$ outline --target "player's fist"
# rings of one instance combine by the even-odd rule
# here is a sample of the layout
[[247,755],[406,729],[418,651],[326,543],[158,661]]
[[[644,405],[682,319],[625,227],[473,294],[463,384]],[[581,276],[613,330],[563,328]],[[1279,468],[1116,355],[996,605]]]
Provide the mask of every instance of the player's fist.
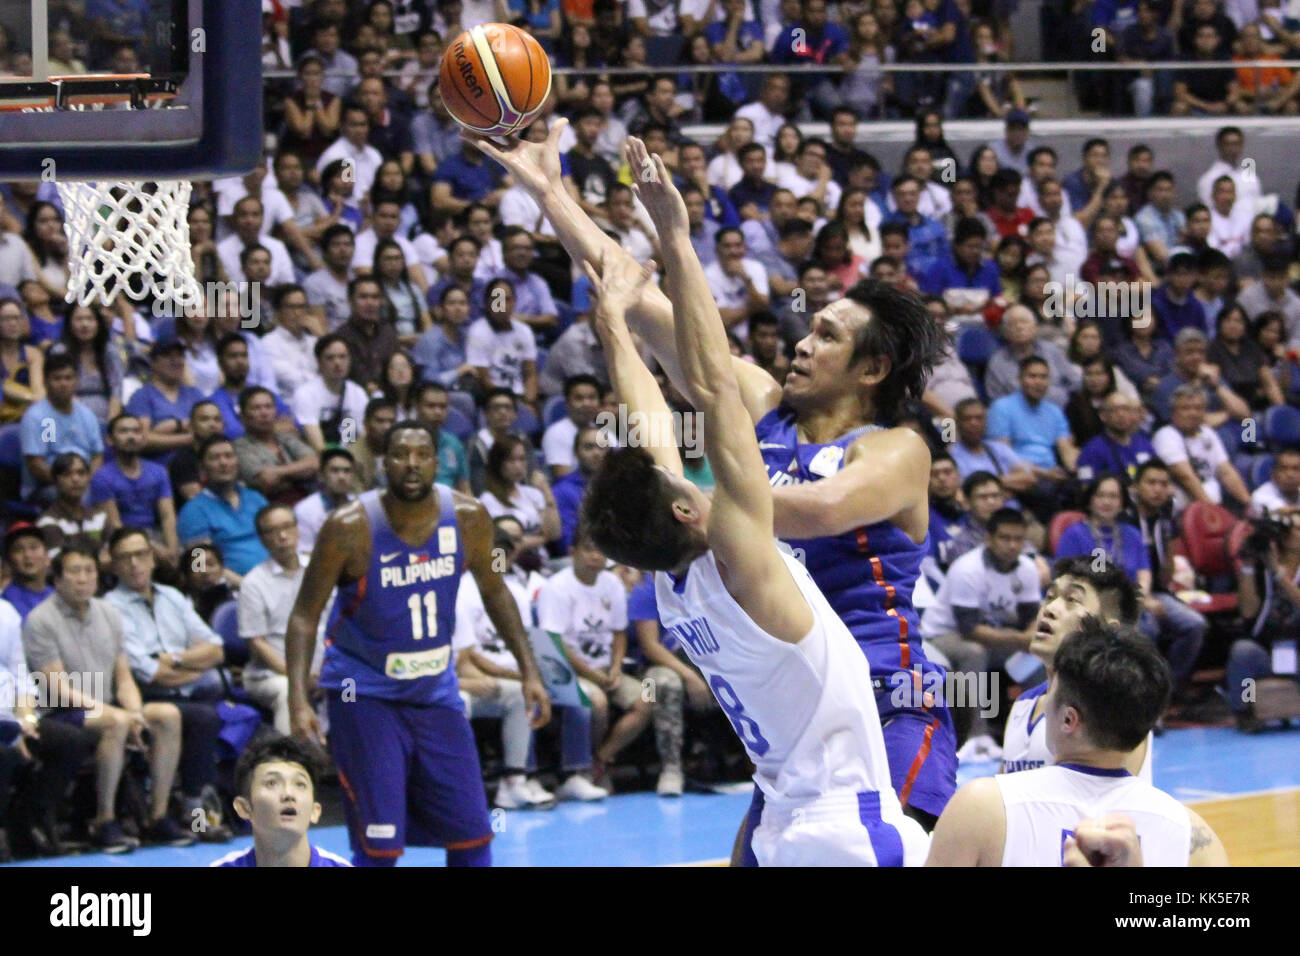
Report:
[[306,701],[299,701],[291,705],[290,723],[292,735],[301,739],[320,744],[321,740],[321,732],[319,719],[314,708]]
[[545,726],[551,718],[551,705],[549,695],[540,679],[535,676],[524,680],[522,684],[522,690],[526,703],[527,711],[530,716],[530,727],[535,730]]
[[1064,851],[1064,865],[1068,867],[1143,867],[1143,863],[1140,843],[1132,820],[1127,816],[1115,814],[1099,819],[1081,819],[1076,826],[1074,836],[1066,839]]

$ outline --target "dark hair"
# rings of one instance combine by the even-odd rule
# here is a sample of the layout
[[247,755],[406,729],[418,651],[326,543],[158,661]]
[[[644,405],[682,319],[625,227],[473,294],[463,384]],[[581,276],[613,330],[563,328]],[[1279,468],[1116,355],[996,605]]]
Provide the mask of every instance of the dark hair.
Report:
[[355,277],[349,281],[347,289],[347,295],[350,300],[353,297],[356,291],[362,284],[373,283],[382,292],[382,283],[376,276],[369,274]]
[[254,252],[264,252],[270,257],[270,250],[265,246],[259,243],[253,243],[244,247],[239,254],[239,262],[242,269],[246,269],[248,260]]
[[[333,240],[341,236],[345,236],[355,243],[355,235],[349,227],[340,223],[329,227],[322,233],[318,241],[319,247],[323,250],[327,249]],[[327,174],[334,164],[325,170]]]
[[518,405],[518,397],[511,389],[501,386],[497,386],[487,390],[483,395],[482,406],[486,411],[487,406],[494,398],[503,397],[509,398],[513,406],[517,411]]
[[955,461],[947,450],[939,450],[931,454],[931,467],[941,462],[947,462],[955,464]]
[[1145,196],[1154,186],[1160,182],[1166,181],[1172,186],[1175,181],[1173,176],[1168,170],[1158,170],[1150,175],[1146,181],[1143,190]]
[[[256,768],[263,764],[275,762],[293,763],[302,767],[307,774],[311,783],[314,801],[325,762],[315,745],[296,737],[268,735],[255,740],[246,747],[236,763],[234,774],[235,793],[249,800]],[[310,812],[310,808],[305,808],[303,812]]]
[[1086,155],[1095,146],[1105,146],[1109,151],[1109,141],[1100,137],[1093,137],[1086,140],[1083,145],[1081,151],[1081,155]]
[[71,355],[65,352],[57,352],[49,355],[44,364],[44,375],[47,379],[55,373],[66,370],[72,370],[74,374],[78,372],[77,362]]
[[1025,515],[1019,510],[1008,507],[1003,507],[994,512],[990,517],[987,523],[987,531],[990,537],[996,533],[1002,526],[1007,525],[1026,527],[1027,523]]
[[[347,348],[347,342],[343,337],[336,333],[330,332],[320,337],[314,345],[313,350],[315,358],[319,361],[326,349],[335,344],[342,344]],[[351,351],[349,347],[349,358]]]
[[1167,707],[1173,680],[1169,667],[1154,644],[1132,627],[1110,625],[1088,616],[1076,632],[1066,637],[1057,651],[1054,662],[1057,700],[1059,705],[1072,707],[1078,712],[1090,741],[1102,749],[1130,751],[1140,745]]
[[484,473],[484,483],[487,491],[491,492],[504,505],[508,506],[514,498],[513,489],[506,481],[503,471],[505,462],[517,447],[523,447],[527,452],[528,444],[523,438],[513,434],[508,434],[494,441],[486,457]]
[[[96,318],[97,326],[96,334],[90,343],[84,343],[76,338],[72,328],[71,318],[80,306],[76,301],[67,304],[64,310],[62,327],[58,341],[50,346],[49,357],[62,352],[74,358],[74,366],[79,368],[84,349],[90,350],[104,385],[104,395],[108,396],[111,383],[108,366],[108,344],[110,340],[110,323],[98,305],[92,303],[86,306]],[[45,363],[48,370],[49,356]]]
[[45,266],[49,261],[51,256],[49,247],[36,236],[36,221],[41,212],[48,208],[53,210],[58,215],[61,225],[66,227],[65,217],[58,207],[51,203],[44,201],[37,201],[32,204],[27,216],[22,236],[35,255],[40,266]]
[[355,459],[351,452],[344,448],[328,448],[320,454],[319,465],[320,471],[323,473],[329,462],[337,458],[343,458],[351,465],[355,466]]
[[286,283],[277,287],[273,290],[272,301],[273,307],[278,310],[283,308],[284,300],[291,294],[295,293],[306,294],[304,288],[300,285],[296,283]]
[[219,405],[210,399],[203,399],[198,401],[191,407],[190,411],[189,418],[193,419],[195,410],[196,410],[203,406],[211,406],[215,408],[220,412],[221,410]]
[[566,403],[568,400],[571,392],[576,388],[583,385],[588,385],[595,388],[599,398],[600,388],[600,384],[594,375],[583,373],[568,376],[563,383],[563,393]]
[[233,446],[232,440],[222,433],[218,433],[210,436],[203,440],[198,450],[198,458],[201,465],[209,450],[219,444],[229,444]]
[[965,217],[957,221],[954,231],[953,246],[957,245],[970,239],[977,238],[983,241],[987,239],[987,229],[977,218]]
[[1052,147],[1045,145],[1040,145],[1029,152],[1026,158],[1027,165],[1032,166],[1038,157],[1045,154],[1051,156],[1054,161],[1058,160],[1058,154]]
[[1140,483],[1146,473],[1151,470],[1160,470],[1166,473],[1167,475],[1171,473],[1168,465],[1160,457],[1152,456],[1137,466],[1133,480],[1134,485]]
[[107,424],[107,435],[111,438],[118,423],[126,419],[139,420],[137,416],[129,412],[121,412],[110,420]]
[[1007,167],[1000,167],[992,177],[990,183],[990,189],[995,192],[1003,188],[1014,187],[1019,188],[1023,181],[1023,177],[1017,170]]
[[232,331],[223,334],[217,342],[215,350],[216,355],[219,361],[223,357],[226,351],[231,345],[238,344],[244,345],[247,349],[247,342],[240,333]]
[[588,528],[597,546],[612,560],[645,571],[668,571],[680,566],[695,547],[689,530],[673,516],[672,506],[677,496],[647,450],[638,446],[610,450],[599,472],[591,478],[583,502],[580,523]]
[[1035,364],[1040,364],[1050,371],[1050,363],[1044,358],[1035,354],[1022,359],[1019,363],[1018,368],[1019,373],[1023,374],[1026,369]]
[[276,397],[271,390],[262,386],[254,385],[243,388],[238,397],[239,410],[241,415],[245,413],[249,402],[255,397],[261,394],[265,394],[271,398],[274,406]]
[[64,544],[59,551],[51,560],[51,566],[54,578],[59,578],[63,576],[66,559],[72,555],[77,555],[90,560],[98,574],[98,557],[94,550],[85,544],[76,542]]
[[396,411],[397,405],[392,399],[382,396],[370,399],[367,403],[364,410],[363,420],[371,417],[375,414],[386,409]]
[[864,358],[879,356],[890,360],[890,371],[876,387],[874,402],[877,414],[891,421],[905,402],[920,400],[933,367],[942,355],[945,339],[920,297],[874,279],[863,279],[847,291],[845,297],[870,311],[870,320],[859,325],[855,332],[853,351],[848,363],[850,368]]
[[414,419],[405,419],[394,424],[386,434],[382,453],[387,456],[392,443],[399,432],[410,430],[419,431],[428,435],[436,452],[438,440],[435,430],[425,423]]
[[259,508],[254,517],[254,527],[256,532],[259,536],[263,533],[262,526],[262,522],[265,517],[276,510],[285,510],[294,516],[295,523],[296,525],[297,519],[293,506],[286,504],[285,503],[269,503]]
[[1113,472],[1108,471],[1102,473],[1085,485],[1081,494],[1080,502],[1081,508],[1085,513],[1090,515],[1092,503],[1102,484],[1107,481],[1115,481],[1119,487],[1121,499],[1121,509],[1129,507],[1130,503],[1126,488],[1124,477]]
[[888,221],[882,223],[877,230],[882,240],[885,236],[894,235],[901,236],[910,242],[910,232],[908,227],[903,221]]
[[766,158],[766,149],[761,143],[751,142],[741,147],[737,152],[737,158],[742,164],[746,156],[752,154],[756,151],[762,152]]
[[1136,587],[1123,570],[1112,563],[1106,563],[1101,570],[1095,570],[1092,558],[1087,555],[1059,559],[1052,568],[1052,579],[1067,576],[1087,581],[1096,592],[1103,603],[1114,603],[1115,611],[1123,624],[1136,624],[1140,613],[1139,600]]
[[[89,471],[89,462],[78,452],[69,451],[58,454],[54,459],[50,466],[52,477],[58,479],[70,471],[75,463],[79,463]],[[123,416],[117,416],[113,421],[115,422]]]
[[110,554],[114,552],[122,540],[134,535],[139,535],[143,537],[148,541],[148,534],[146,530],[142,528],[130,526],[121,526],[113,531],[109,538],[108,543]]
[[985,470],[977,470],[969,475],[963,480],[962,487],[963,496],[969,499],[976,488],[989,483],[996,483],[1000,490],[1004,490],[1001,480],[997,475]]

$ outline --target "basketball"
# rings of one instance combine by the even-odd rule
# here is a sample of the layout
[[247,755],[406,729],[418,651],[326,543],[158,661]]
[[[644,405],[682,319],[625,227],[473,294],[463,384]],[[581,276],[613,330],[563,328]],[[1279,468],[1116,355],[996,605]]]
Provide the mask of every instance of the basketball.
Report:
[[508,24],[495,23],[475,27],[459,35],[446,49],[440,68],[439,87],[444,102],[452,117],[469,130],[488,135],[507,135],[527,126],[540,111],[550,92],[552,79],[549,60],[537,41],[524,31]]

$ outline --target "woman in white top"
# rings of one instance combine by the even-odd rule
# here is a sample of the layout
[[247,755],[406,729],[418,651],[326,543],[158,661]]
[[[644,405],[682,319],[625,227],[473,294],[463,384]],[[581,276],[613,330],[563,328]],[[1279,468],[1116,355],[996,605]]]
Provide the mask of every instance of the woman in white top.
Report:
[[465,215],[465,226],[469,234],[479,242],[481,249],[479,258],[473,274],[474,278],[486,280],[493,277],[504,268],[503,250],[501,242],[493,236],[493,219],[491,211],[482,204],[475,203],[466,208]]
[[882,255],[882,243],[877,229],[882,217],[880,209],[868,196],[864,189],[850,188],[843,193],[834,219],[843,225],[847,233],[851,252],[869,263]]
[[764,177],[770,181],[779,183],[788,177],[796,174],[795,163],[799,148],[803,140],[803,134],[794,123],[785,123],[779,129],[776,137],[774,151],[770,154]]
[[541,551],[547,543],[560,540],[561,525],[556,504],[543,476],[533,485],[525,484],[527,469],[527,451],[524,439],[512,434],[495,440],[488,453],[485,465],[485,489],[480,499],[489,515],[494,518],[504,514],[511,514],[519,520],[525,530],[522,551]]
[[424,299],[410,278],[405,255],[396,241],[389,239],[377,242],[373,262],[373,273],[379,279],[385,299],[384,318],[395,326],[400,346],[410,348],[423,333],[431,327],[431,319]]
[[68,261],[69,246],[64,227],[64,219],[58,208],[51,203],[40,201],[34,203],[29,213],[23,236],[32,252],[37,263],[39,280],[51,296],[61,300],[67,291],[69,275]]
[[211,394],[221,385],[221,375],[215,349],[215,330],[206,309],[201,306],[197,308],[186,308],[179,310],[175,320],[175,334],[185,347],[186,364],[191,374],[193,385],[206,395]]

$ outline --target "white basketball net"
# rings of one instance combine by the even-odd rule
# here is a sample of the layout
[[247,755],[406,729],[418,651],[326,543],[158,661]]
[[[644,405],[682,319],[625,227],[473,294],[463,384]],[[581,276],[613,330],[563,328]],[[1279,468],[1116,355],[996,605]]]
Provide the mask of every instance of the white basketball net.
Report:
[[182,180],[155,182],[57,183],[65,214],[65,228],[69,243],[69,282],[67,298],[85,306],[96,299],[107,306],[120,290],[137,301],[150,296],[157,300],[181,303],[201,301],[201,290],[194,274],[187,219],[191,182]]

